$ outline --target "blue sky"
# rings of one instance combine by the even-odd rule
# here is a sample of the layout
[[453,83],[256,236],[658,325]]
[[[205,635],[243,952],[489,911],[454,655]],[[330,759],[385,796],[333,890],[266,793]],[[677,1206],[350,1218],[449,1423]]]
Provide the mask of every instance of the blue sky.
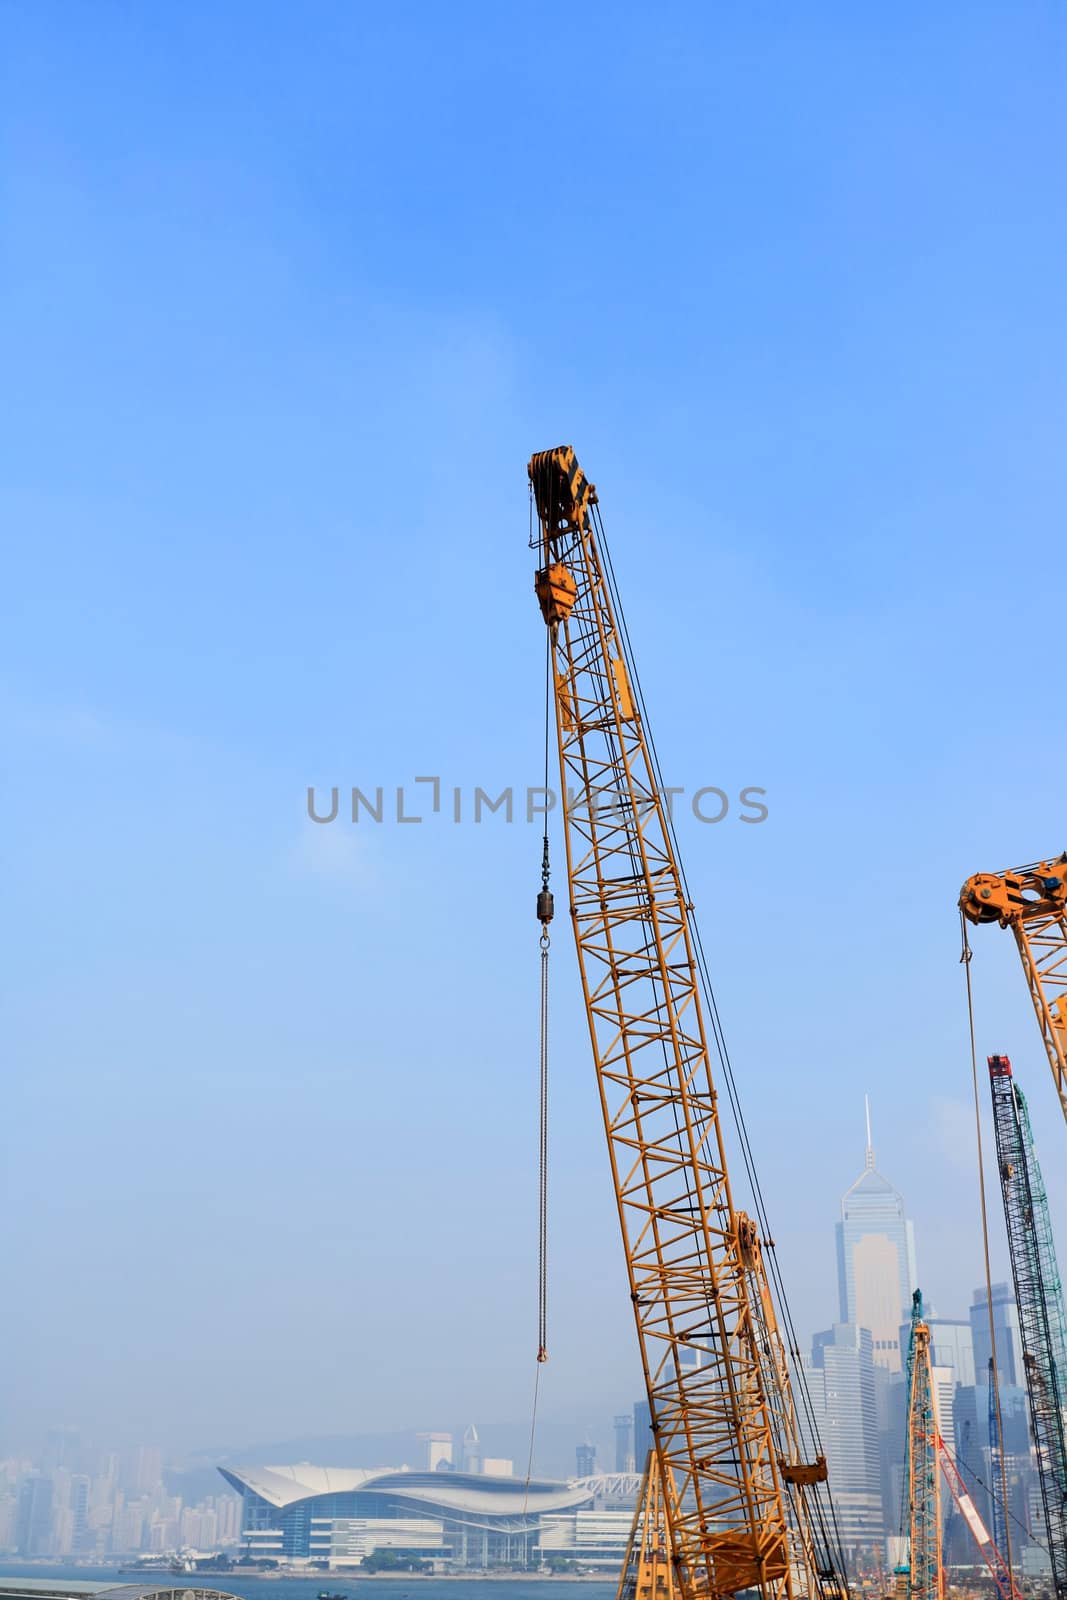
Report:
[[[532,450],[568,440],[597,484],[657,742],[670,782],[768,789],[765,825],[682,823],[682,842],[797,1319],[810,1332],[836,1314],[832,1222],[863,1157],[863,1093],[870,1092],[880,1164],[909,1200],[926,1298],[960,1314],[981,1274],[955,895],[962,877],[1064,847],[1058,591],[1065,492],[1064,15],[1052,4],[1001,6],[579,6],[160,5],[10,4],[2,7],[4,666],[7,948],[4,1285],[21,1314],[5,1318],[4,1400],[13,1443],[51,1422],[187,1445],[525,1415],[533,1370],[537,838],[523,825],[310,825],[305,786],[394,786],[431,772],[464,789],[538,782],[543,631],[531,590],[525,462]],[[554,974],[553,1329],[545,1414],[597,1420],[633,1397],[637,1367],[573,955],[561,923]],[[980,1048],[1013,1055],[1051,1168],[1065,1137],[1008,935],[975,936]]]

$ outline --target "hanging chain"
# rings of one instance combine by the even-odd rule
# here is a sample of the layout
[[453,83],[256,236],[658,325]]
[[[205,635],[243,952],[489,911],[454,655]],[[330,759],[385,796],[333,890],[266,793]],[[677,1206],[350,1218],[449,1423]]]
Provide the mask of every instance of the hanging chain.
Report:
[[540,1062],[540,1089],[538,1255],[538,1362],[547,1361],[547,1188],[548,1166],[548,1028],[549,954],[550,939],[547,927],[543,926],[540,939],[541,959]]
[[[546,810],[546,818],[541,867],[541,887],[538,894],[536,914],[541,926],[539,943],[541,958],[540,989],[538,1201],[538,1339],[537,1362],[547,1361],[547,1191],[548,1177],[549,961],[550,939],[549,926],[554,914],[554,901],[550,886],[550,865]],[[552,634],[549,630],[546,653],[544,781],[546,808],[547,802],[551,702]]]
[[[551,943],[549,926],[554,914],[554,901],[550,886],[550,865],[546,810],[541,869],[541,886],[537,898],[536,913],[540,926],[539,1115],[538,1172],[538,1340],[528,1456],[523,1507],[523,1519],[527,1512],[534,1462],[541,1370],[547,1359],[547,1214],[548,1180],[549,952]],[[553,632],[549,629],[546,653],[544,766],[544,788],[547,807],[551,711],[551,683]]]

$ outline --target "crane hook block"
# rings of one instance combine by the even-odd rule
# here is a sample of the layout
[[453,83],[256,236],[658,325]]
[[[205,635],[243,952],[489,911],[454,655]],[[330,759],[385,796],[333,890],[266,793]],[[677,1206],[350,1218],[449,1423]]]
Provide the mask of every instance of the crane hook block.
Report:
[[535,589],[546,623],[550,625],[567,620],[574,605],[577,593],[577,585],[572,575],[563,563],[555,563],[536,573]]
[[543,926],[547,926],[552,921],[554,914],[554,898],[552,893],[547,887],[543,887],[540,891],[537,898],[537,917]]
[[827,1462],[825,1455],[818,1455],[814,1463],[792,1463],[779,1460],[779,1467],[784,1481],[789,1484],[800,1486],[811,1486],[828,1480]]

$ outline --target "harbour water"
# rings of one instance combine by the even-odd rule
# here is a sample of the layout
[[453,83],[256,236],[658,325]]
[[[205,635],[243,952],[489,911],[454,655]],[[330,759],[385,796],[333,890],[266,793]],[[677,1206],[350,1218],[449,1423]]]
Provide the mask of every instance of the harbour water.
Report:
[[248,1575],[239,1570],[227,1573],[184,1575],[154,1572],[132,1573],[128,1569],[120,1575],[116,1567],[58,1566],[35,1563],[0,1562],[0,1578],[69,1579],[76,1582],[127,1584],[152,1584],[179,1589],[196,1586],[216,1588],[245,1600],[316,1600],[320,1592],[347,1596],[347,1600],[457,1600],[469,1593],[481,1600],[613,1600],[617,1583],[598,1579],[467,1576],[446,1579],[409,1576],[353,1578],[336,1572],[317,1574],[314,1578]]

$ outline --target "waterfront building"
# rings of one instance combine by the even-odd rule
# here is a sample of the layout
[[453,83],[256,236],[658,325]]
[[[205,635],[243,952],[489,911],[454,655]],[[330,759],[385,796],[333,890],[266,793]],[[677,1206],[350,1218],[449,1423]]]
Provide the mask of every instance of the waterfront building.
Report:
[[[294,1565],[317,1562],[335,1566],[358,1565],[378,1548],[463,1568],[538,1564],[544,1535],[546,1551],[589,1565],[621,1564],[637,1489],[636,1478],[627,1486],[632,1492],[628,1503],[605,1508],[598,1504],[596,1480],[569,1483],[457,1472],[322,1468],[304,1464],[293,1466],[219,1468],[224,1479],[243,1496],[242,1553]],[[618,1481],[604,1479],[614,1492]],[[577,1518],[595,1512],[593,1520]]]
[[560,1558],[586,1569],[616,1572],[621,1568],[633,1522],[633,1511],[594,1508],[563,1515],[546,1515],[541,1519],[537,1549],[541,1562],[549,1564]]

